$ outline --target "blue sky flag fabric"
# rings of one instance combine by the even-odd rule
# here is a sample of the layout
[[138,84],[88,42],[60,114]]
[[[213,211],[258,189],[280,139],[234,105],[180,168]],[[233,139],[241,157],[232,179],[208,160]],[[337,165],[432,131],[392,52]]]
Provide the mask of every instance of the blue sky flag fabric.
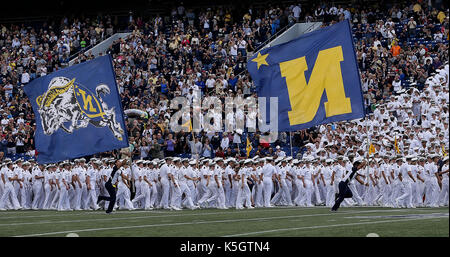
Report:
[[124,122],[123,112],[110,56],[106,55],[52,73],[46,76],[35,79],[25,86],[24,90],[32,105],[36,121],[35,145],[38,153],[37,158],[38,163],[51,163],[121,148],[128,147],[128,139]]
[[278,97],[278,131],[291,131],[309,128],[313,126],[339,121],[363,118],[365,113],[360,79],[349,21],[345,20],[336,24],[303,35],[289,42],[261,50],[248,61],[248,70],[256,86],[258,97],[266,97],[269,104],[269,97]]

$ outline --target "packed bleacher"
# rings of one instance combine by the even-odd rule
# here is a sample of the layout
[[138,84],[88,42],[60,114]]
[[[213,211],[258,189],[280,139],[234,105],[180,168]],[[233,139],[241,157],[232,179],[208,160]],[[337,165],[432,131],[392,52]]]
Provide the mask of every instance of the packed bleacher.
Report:
[[[232,19],[232,9],[212,6],[206,9],[188,9],[181,5],[173,9],[167,17],[158,16],[148,18],[134,17],[128,25],[132,35],[115,43],[108,52],[113,56],[115,69],[124,109],[138,109],[147,111],[150,115],[148,120],[128,120],[128,130],[132,144],[132,154],[134,159],[170,156],[190,157],[191,132],[171,133],[167,122],[171,114],[166,101],[178,95],[191,96],[198,93],[204,96],[255,96],[253,84],[246,70],[247,57],[251,55],[278,31],[299,21],[324,21],[323,27],[346,18],[351,19],[363,87],[368,112],[377,114],[383,108],[398,120],[403,120],[399,112],[404,108],[389,108],[410,103],[414,119],[406,122],[425,124],[422,114],[428,109],[419,107],[423,96],[440,97],[429,101],[439,108],[441,132],[445,134],[445,115],[449,113],[444,104],[448,81],[444,66],[448,59],[448,11],[441,6],[428,7],[424,2],[419,8],[415,2],[409,1],[408,5],[394,6],[385,10],[344,6],[323,5],[306,7],[298,4],[280,5],[271,5],[266,9],[249,9],[241,19]],[[13,159],[34,157],[32,111],[20,88],[31,80],[66,66],[70,53],[77,52],[87,45],[95,44],[113,33],[111,17],[106,16],[102,19],[70,20],[63,18],[59,26],[45,24],[36,29],[23,26],[2,26],[0,45],[2,49],[0,86],[1,90],[2,133],[1,150],[5,156]],[[231,133],[214,135],[203,131],[195,134],[203,145],[209,139],[213,151],[201,151],[200,155],[240,155],[244,158],[246,137],[250,138],[253,148],[251,155],[265,156],[277,151],[276,146],[288,155],[292,154],[289,134],[282,132],[276,142],[268,145],[257,141],[261,133]],[[293,156],[299,156],[307,150],[306,145],[326,137],[323,127],[291,133]],[[94,57],[80,54],[79,63]],[[333,132],[345,122],[333,125]],[[172,134],[173,143],[168,141],[168,134]],[[341,144],[335,151],[343,151]],[[433,78],[434,84],[426,83]],[[447,84],[436,86],[442,81]]]

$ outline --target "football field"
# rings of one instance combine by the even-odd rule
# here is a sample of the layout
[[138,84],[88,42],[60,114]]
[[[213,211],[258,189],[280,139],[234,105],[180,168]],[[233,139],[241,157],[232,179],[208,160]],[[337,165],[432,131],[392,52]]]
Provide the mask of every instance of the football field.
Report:
[[370,233],[375,233],[382,237],[409,237],[413,236],[426,237],[430,236],[449,237],[449,208],[440,208],[395,209],[389,208],[365,207],[342,208],[337,212],[330,212],[330,208],[320,207],[307,208],[295,207],[277,207],[239,210],[231,209],[226,210],[210,209],[174,211],[163,210],[138,211],[117,211],[110,215],[106,215],[103,211],[72,211],[68,212],[46,211],[0,211],[0,236],[13,237],[35,237],[39,236],[64,237],[73,232],[80,237],[129,236],[161,237],[165,236],[178,237],[224,237],[247,236],[251,237],[260,236],[297,236],[304,237],[340,236],[363,237]]

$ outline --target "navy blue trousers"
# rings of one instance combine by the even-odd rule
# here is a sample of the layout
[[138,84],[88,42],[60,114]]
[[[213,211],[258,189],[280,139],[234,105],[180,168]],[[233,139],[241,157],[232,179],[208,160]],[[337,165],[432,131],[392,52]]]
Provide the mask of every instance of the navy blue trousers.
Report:
[[340,205],[344,200],[346,198],[352,198],[353,196],[353,195],[349,187],[348,186],[348,182],[341,181],[338,186],[339,190],[339,193],[334,205],[332,208],[332,210],[336,211],[340,206]]

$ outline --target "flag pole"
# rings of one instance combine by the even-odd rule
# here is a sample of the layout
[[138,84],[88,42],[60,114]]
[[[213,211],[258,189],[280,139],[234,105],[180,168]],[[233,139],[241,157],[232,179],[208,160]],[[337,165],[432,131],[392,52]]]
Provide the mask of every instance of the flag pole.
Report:
[[293,153],[292,140],[291,131],[289,131],[290,143],[291,157],[293,157]]
[[[366,159],[366,179],[369,179],[369,168],[370,150],[370,141],[369,136],[370,138],[368,124],[368,120],[365,116],[366,137],[367,143],[367,149],[366,154],[367,152]],[[368,94],[369,108],[371,108],[371,97],[370,93]]]
[[128,159],[130,163],[130,176],[131,174],[130,183],[130,192],[131,200],[134,199],[135,195],[135,186],[134,175],[133,164],[132,157],[133,153],[131,152],[129,153],[131,153],[129,157],[128,155]]

